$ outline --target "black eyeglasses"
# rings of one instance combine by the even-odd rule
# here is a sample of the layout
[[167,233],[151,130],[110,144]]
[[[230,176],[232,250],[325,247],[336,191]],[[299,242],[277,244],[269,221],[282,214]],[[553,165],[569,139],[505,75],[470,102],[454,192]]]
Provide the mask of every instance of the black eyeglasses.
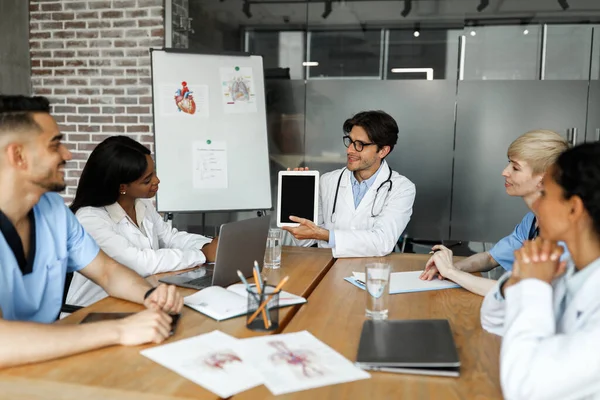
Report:
[[344,135],[343,138],[344,145],[348,148],[351,144],[353,144],[356,151],[361,153],[365,146],[375,145],[375,143],[366,143],[359,140],[354,140],[354,141],[349,137],[351,136]]

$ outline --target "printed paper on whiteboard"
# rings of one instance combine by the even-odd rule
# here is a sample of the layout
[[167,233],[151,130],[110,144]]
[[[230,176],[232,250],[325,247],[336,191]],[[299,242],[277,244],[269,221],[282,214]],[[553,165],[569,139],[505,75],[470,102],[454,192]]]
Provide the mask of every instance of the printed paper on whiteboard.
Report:
[[252,68],[250,67],[222,67],[220,70],[221,81],[222,99],[225,113],[248,113],[257,112],[256,97]]
[[227,163],[227,146],[225,141],[202,140],[193,142],[193,187],[196,189],[226,189],[228,186]]
[[191,118],[195,117],[206,118],[209,116],[209,89],[207,85],[189,83],[185,81],[181,81],[183,82],[160,86],[160,111],[163,116],[180,116],[186,118]]

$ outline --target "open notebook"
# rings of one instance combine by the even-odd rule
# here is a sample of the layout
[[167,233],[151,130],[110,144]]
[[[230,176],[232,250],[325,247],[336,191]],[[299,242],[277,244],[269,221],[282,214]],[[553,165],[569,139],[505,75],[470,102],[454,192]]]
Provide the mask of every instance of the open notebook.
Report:
[[[244,284],[238,283],[225,288],[218,286],[212,286],[199,291],[194,294],[184,298],[184,304],[189,307],[219,321],[243,315],[247,313],[247,298],[248,294]],[[281,290],[279,297],[279,308],[304,303],[308,300],[304,298]]]
[[[429,281],[419,279],[419,277],[423,271],[410,271],[408,272],[396,272],[390,274],[390,279],[389,294],[405,293],[455,288],[459,288],[460,286],[452,281],[436,279]],[[365,274],[364,272],[353,272],[353,276],[344,278],[348,282],[364,290]]]

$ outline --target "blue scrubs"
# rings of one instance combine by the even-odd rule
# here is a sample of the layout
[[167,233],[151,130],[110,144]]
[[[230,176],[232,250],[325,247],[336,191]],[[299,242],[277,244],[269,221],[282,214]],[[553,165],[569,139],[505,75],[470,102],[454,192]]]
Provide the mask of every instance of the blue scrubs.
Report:
[[[56,193],[46,193],[33,208],[35,235],[35,251],[31,271],[21,269],[18,260],[9,244],[15,238],[6,238],[4,234],[0,234],[0,307],[4,319],[50,323],[56,319],[61,307],[66,273],[77,271],[90,264],[100,251],[97,244],[85,231],[71,211],[66,207],[62,198]],[[26,261],[31,264],[31,257]]]
[[[534,239],[537,235],[537,230],[535,226],[535,214],[532,212],[528,212],[524,217],[521,222],[517,225],[512,233],[499,241],[489,252],[496,262],[506,270],[508,271],[512,271],[514,260],[514,252],[523,246],[524,241]],[[563,246],[565,251],[560,259],[563,260],[569,257],[568,250],[563,242],[558,243]]]

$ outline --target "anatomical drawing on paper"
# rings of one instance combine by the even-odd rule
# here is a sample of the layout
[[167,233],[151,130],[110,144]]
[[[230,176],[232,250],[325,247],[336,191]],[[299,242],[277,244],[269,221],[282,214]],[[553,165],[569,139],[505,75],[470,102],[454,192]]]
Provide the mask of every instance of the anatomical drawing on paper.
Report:
[[204,358],[204,365],[211,369],[216,370],[223,370],[227,364],[230,364],[238,362],[242,362],[241,358],[234,353],[233,351],[229,350],[223,350],[218,352],[207,354]]
[[256,97],[252,67],[223,67],[220,71],[221,77],[222,95],[224,107],[226,113],[248,113],[257,111],[256,104]]
[[308,378],[321,377],[327,374],[327,370],[321,365],[319,365],[318,358],[314,352],[310,350],[289,349],[287,345],[282,341],[271,341],[267,343],[275,349],[275,351],[269,358],[274,365],[286,365],[300,378]]
[[174,99],[179,111],[181,111],[190,114],[194,114],[196,110],[196,105],[193,94],[187,86],[187,82],[183,81],[181,84],[181,88],[178,88],[175,93]]
[[169,117],[176,117],[189,118],[189,116],[200,117],[205,118],[209,116],[209,109],[208,98],[209,90],[207,85],[190,83],[186,81],[181,81],[178,83],[160,85],[160,90],[161,106],[160,110],[161,115]]

